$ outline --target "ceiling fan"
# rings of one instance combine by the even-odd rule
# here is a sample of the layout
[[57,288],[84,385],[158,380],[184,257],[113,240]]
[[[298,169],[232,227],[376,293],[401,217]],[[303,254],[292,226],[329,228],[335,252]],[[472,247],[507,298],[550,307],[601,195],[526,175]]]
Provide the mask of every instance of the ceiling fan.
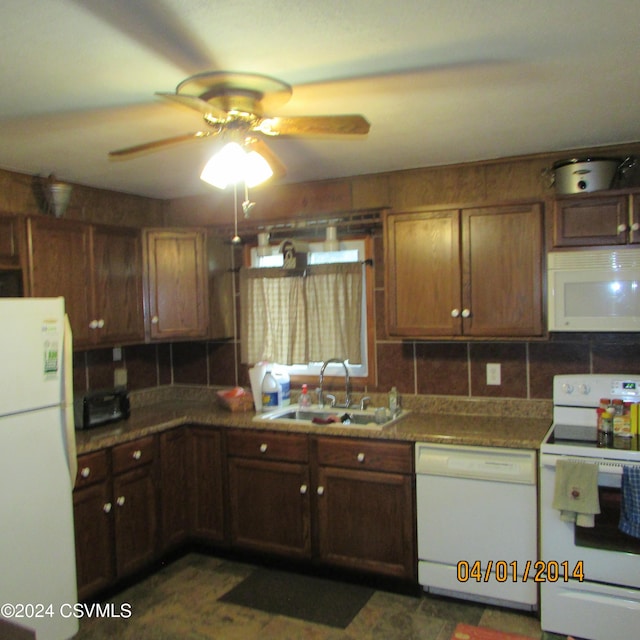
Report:
[[286,103],[292,95],[292,87],[280,80],[259,74],[219,71],[209,71],[190,76],[178,84],[175,92],[156,92],[157,96],[199,111],[209,128],[111,151],[108,156],[115,158],[128,156],[195,139],[204,139],[212,136],[221,135],[263,155],[276,169],[276,173],[284,174],[284,166],[258,136],[311,136],[364,135],[368,133],[370,125],[362,115],[290,116],[272,116],[271,112]]

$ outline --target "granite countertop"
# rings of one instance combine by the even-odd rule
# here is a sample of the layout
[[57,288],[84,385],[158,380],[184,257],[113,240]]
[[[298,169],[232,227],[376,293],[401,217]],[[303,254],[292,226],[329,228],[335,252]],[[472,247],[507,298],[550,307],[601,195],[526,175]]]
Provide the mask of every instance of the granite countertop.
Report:
[[551,423],[544,406],[532,411],[517,405],[501,405],[496,415],[468,413],[474,409],[487,412],[486,404],[462,402],[462,407],[467,413],[460,412],[460,403],[442,402],[415,403],[398,421],[381,429],[368,429],[362,427],[304,424],[273,420],[268,422],[253,420],[254,412],[233,413],[220,407],[211,395],[205,399],[199,394],[182,389],[180,393],[166,394],[164,399],[147,403],[132,401],[131,417],[127,420],[85,431],[76,431],[76,444],[79,455],[187,424],[223,427],[274,430],[290,432],[408,441],[412,442],[421,441],[450,444],[532,449],[538,449]]

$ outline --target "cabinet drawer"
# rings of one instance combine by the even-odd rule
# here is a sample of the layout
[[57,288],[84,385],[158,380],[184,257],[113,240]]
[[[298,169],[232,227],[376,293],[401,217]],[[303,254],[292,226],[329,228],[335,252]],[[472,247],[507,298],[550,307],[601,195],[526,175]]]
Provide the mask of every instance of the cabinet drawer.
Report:
[[362,439],[322,438],[317,438],[317,450],[318,464],[325,466],[333,466],[365,469],[408,474],[413,473],[413,449],[410,443],[391,443]]
[[108,467],[107,450],[98,451],[82,455],[78,457],[78,466],[75,484],[75,489],[80,488],[94,484],[103,480],[107,477]]
[[113,447],[112,451],[113,473],[117,474],[152,462],[155,455],[155,440],[153,436],[149,436]]
[[308,462],[308,441],[307,436],[300,434],[287,434],[268,432],[233,431],[227,434],[227,441],[228,455],[235,456],[287,461]]

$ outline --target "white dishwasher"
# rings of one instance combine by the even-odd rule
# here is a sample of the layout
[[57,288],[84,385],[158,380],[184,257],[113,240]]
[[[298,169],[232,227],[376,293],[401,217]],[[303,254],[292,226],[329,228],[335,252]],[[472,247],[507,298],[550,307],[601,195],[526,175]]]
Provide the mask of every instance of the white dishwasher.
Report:
[[535,580],[537,568],[537,467],[536,452],[532,450],[416,443],[416,479],[418,558],[418,581],[425,591],[522,609],[536,610],[538,605],[538,586]]

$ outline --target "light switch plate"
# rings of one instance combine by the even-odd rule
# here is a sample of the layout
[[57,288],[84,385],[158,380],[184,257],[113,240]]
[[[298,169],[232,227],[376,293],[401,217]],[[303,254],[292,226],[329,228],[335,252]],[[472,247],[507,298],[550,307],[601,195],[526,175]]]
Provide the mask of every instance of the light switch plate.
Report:
[[501,367],[500,363],[487,363],[486,368],[486,375],[487,385],[498,386],[496,385],[501,385]]
[[127,383],[127,369],[123,367],[114,369],[114,386],[119,387],[126,387]]

